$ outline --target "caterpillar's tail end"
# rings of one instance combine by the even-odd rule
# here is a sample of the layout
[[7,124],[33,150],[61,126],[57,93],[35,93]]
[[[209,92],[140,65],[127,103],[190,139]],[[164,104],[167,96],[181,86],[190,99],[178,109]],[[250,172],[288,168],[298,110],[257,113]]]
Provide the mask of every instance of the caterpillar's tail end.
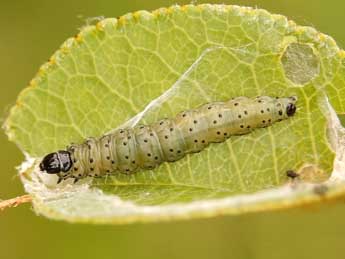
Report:
[[289,98],[289,102],[286,106],[286,114],[290,117],[294,115],[296,111],[297,107],[296,108],[296,103],[298,99],[297,96],[292,96],[290,97]]

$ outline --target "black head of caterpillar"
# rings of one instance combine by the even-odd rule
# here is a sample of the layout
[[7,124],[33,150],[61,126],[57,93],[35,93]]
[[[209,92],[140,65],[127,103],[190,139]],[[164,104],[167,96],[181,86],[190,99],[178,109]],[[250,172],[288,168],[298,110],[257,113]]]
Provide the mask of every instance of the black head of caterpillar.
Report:
[[70,152],[61,150],[56,152],[49,154],[45,156],[39,166],[41,171],[44,171],[49,174],[57,174],[61,172],[68,172],[71,168],[73,164],[71,159]]

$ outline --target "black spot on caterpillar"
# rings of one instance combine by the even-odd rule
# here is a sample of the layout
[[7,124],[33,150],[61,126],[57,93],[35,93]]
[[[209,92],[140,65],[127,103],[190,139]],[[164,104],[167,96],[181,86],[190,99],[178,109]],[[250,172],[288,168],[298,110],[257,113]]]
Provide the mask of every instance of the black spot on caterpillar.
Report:
[[180,159],[189,153],[200,152],[211,143],[223,142],[232,135],[239,135],[246,134],[257,128],[263,128],[294,115],[296,108],[297,97],[277,98],[266,96],[260,96],[253,99],[245,97],[238,97],[225,102],[216,102],[203,105],[195,109],[181,112],[174,118],[161,120],[151,125],[143,125],[130,128],[117,130],[112,134],[103,136],[99,139],[91,138],[81,144],[68,146],[66,150],[62,150],[46,155],[40,164],[40,170],[49,174],[57,174],[60,181],[73,177],[75,181],[88,176],[97,177],[116,172],[128,174],[141,170],[152,169],[164,162],[172,162]]

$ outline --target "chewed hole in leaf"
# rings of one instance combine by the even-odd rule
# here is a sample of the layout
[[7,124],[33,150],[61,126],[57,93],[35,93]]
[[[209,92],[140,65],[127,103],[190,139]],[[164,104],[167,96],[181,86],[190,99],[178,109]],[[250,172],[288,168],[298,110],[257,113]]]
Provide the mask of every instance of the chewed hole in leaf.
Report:
[[292,43],[287,46],[281,58],[281,60],[284,70],[285,76],[295,84],[299,84],[301,85],[305,84],[309,82],[317,76],[319,75],[320,71],[320,62],[319,57],[311,46],[307,44],[296,43]]

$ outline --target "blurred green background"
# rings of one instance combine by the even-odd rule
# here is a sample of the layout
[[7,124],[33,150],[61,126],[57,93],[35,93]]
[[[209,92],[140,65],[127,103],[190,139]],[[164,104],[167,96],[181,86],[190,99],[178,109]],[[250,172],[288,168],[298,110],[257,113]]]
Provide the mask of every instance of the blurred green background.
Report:
[[[345,238],[345,204],[342,200],[336,204],[323,206],[311,209],[296,209],[288,211],[254,214],[233,217],[229,216],[210,219],[168,223],[140,224],[125,226],[108,226],[76,225],[48,220],[34,214],[29,204],[0,212],[0,258],[151,258],[311,258],[344,258],[342,249]],[[1,74],[0,95],[1,123],[7,115],[10,107],[14,104],[19,91],[25,87],[38,69],[67,38],[76,34],[79,28],[84,25],[87,18],[96,16],[117,17],[126,13],[142,9],[150,10],[177,3],[185,4],[190,2],[159,0],[131,0],[122,3],[108,0],[41,1],[0,0],[0,68]],[[209,2],[244,5],[267,9],[269,12],[282,14],[302,25],[310,25],[321,31],[334,37],[340,47],[344,46],[345,36],[343,30],[345,1],[337,0],[295,0],[227,1],[209,1]],[[0,185],[0,199],[11,198],[23,194],[23,188],[14,169],[23,160],[23,156],[16,146],[8,141],[4,133],[0,131],[0,154],[1,172]]]

